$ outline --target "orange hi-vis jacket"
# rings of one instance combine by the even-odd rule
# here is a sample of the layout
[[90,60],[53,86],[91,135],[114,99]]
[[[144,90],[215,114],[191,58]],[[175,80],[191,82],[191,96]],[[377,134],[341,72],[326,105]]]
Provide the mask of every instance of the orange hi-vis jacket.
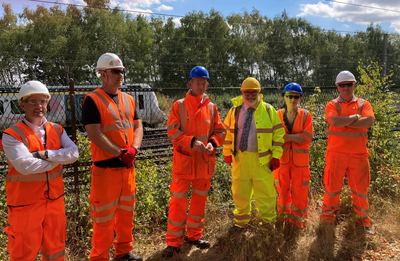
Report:
[[[310,113],[305,109],[299,108],[293,125],[292,131],[293,132],[289,133],[287,126],[283,124],[285,131],[284,139],[286,134],[296,134],[300,133],[302,137],[306,139],[306,141],[304,144],[300,144],[293,142],[289,141],[284,143],[283,148],[283,154],[280,160],[280,165],[285,165],[292,161],[293,165],[299,167],[309,167],[309,145],[312,141],[313,135],[313,128],[312,117]],[[283,118],[285,109],[278,110],[278,114],[282,122],[284,122]],[[290,157],[290,150],[292,150],[292,160]]]
[[[131,147],[134,140],[134,121],[135,103],[133,97],[130,95],[122,92],[118,90],[118,96],[119,106],[116,105],[114,101],[110,98],[108,94],[98,87],[97,89],[87,95],[91,97],[95,103],[99,111],[101,119],[101,130],[108,139],[122,148]],[[91,145],[92,153],[92,160],[96,162],[116,157],[97,147],[92,141]]]
[[[353,153],[357,154],[368,153],[366,145],[368,137],[367,133],[368,129],[350,128],[346,127],[336,128],[332,126],[329,126],[328,135],[328,145],[327,150],[345,153]],[[332,116],[348,116],[356,114],[360,114],[364,117],[370,117],[375,118],[371,104],[366,100],[353,96],[352,101],[348,102],[344,101],[339,95],[339,97],[327,103],[325,111],[326,113],[326,120]]]
[[[43,173],[24,175],[18,172],[9,161],[9,171],[6,180],[7,206],[24,206],[33,204],[41,199],[45,190],[46,190],[45,197],[52,200],[57,199],[64,195],[64,187],[62,175],[62,163],[50,171],[47,171]],[[62,127],[57,124],[48,122],[45,128],[46,136],[46,148],[45,148],[37,135],[27,125],[22,122],[19,122],[4,131],[6,133],[23,143],[28,149],[31,152],[41,151],[46,149],[50,150],[57,150],[61,148],[60,138],[63,131]]]
[[221,147],[225,138],[226,131],[220,118],[218,112],[216,105],[211,102],[207,95],[203,95],[200,105],[197,101],[195,97],[191,95],[191,89],[186,93],[186,98],[176,101],[173,105],[169,118],[167,126],[167,134],[173,145],[174,150],[172,178],[197,179],[205,179],[213,177],[215,166],[215,150],[212,155],[208,155],[204,152],[199,152],[191,150],[191,144],[193,137],[200,141],[206,146],[211,139],[217,147]]

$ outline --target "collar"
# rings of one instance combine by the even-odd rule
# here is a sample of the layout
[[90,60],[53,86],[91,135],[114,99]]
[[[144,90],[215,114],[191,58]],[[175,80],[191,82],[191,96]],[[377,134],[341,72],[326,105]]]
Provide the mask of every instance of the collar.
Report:
[[[349,102],[356,102],[357,101],[357,97],[353,94],[353,97],[351,101]],[[347,102],[339,95],[338,99],[340,103],[341,102]]]
[[39,126],[37,126],[35,125],[30,122],[24,117],[23,120],[26,125],[33,130],[38,129],[44,129],[47,124],[47,120],[44,116],[43,119],[43,123]]

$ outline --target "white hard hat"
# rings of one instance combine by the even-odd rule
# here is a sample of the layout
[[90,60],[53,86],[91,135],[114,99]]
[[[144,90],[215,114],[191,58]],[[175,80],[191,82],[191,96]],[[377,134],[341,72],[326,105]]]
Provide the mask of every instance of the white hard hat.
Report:
[[106,53],[102,55],[101,55],[97,62],[97,66],[96,69],[97,71],[111,69],[118,69],[116,68],[125,69],[121,60],[116,54],[110,53]]
[[339,73],[336,78],[336,83],[345,82],[349,81],[352,82],[356,82],[356,80],[354,76],[351,72],[347,71],[343,71]]
[[33,81],[29,81],[22,85],[18,94],[18,100],[20,100],[22,98],[35,94],[43,94],[47,96],[48,98],[48,100],[51,96],[46,86],[42,83],[38,81],[32,80]]

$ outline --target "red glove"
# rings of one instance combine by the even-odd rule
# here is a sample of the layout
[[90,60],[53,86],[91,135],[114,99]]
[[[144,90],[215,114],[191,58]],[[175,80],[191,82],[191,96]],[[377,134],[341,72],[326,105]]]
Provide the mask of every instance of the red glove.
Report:
[[122,149],[123,154],[120,158],[128,168],[132,167],[133,163],[134,163],[135,157],[136,156],[138,152],[136,148],[134,147],[131,147]]
[[225,156],[224,158],[226,163],[230,166],[232,165],[232,155],[228,156]]
[[272,158],[270,162],[270,167],[271,171],[273,171],[278,168],[280,167],[280,160],[275,158]]

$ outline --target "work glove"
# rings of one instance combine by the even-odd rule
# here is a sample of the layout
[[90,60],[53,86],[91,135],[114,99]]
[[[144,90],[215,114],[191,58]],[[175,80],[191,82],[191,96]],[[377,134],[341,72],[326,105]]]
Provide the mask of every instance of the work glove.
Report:
[[275,171],[274,170],[279,168],[280,167],[280,163],[279,159],[273,158],[272,158],[270,162],[270,167],[271,171]]
[[224,159],[226,163],[230,166],[232,165],[232,155],[228,156],[225,156]]
[[128,148],[124,148],[121,153],[123,153],[119,158],[121,159],[128,168],[132,167],[134,163],[135,157],[136,156],[138,152],[136,148],[134,147],[130,147]]

